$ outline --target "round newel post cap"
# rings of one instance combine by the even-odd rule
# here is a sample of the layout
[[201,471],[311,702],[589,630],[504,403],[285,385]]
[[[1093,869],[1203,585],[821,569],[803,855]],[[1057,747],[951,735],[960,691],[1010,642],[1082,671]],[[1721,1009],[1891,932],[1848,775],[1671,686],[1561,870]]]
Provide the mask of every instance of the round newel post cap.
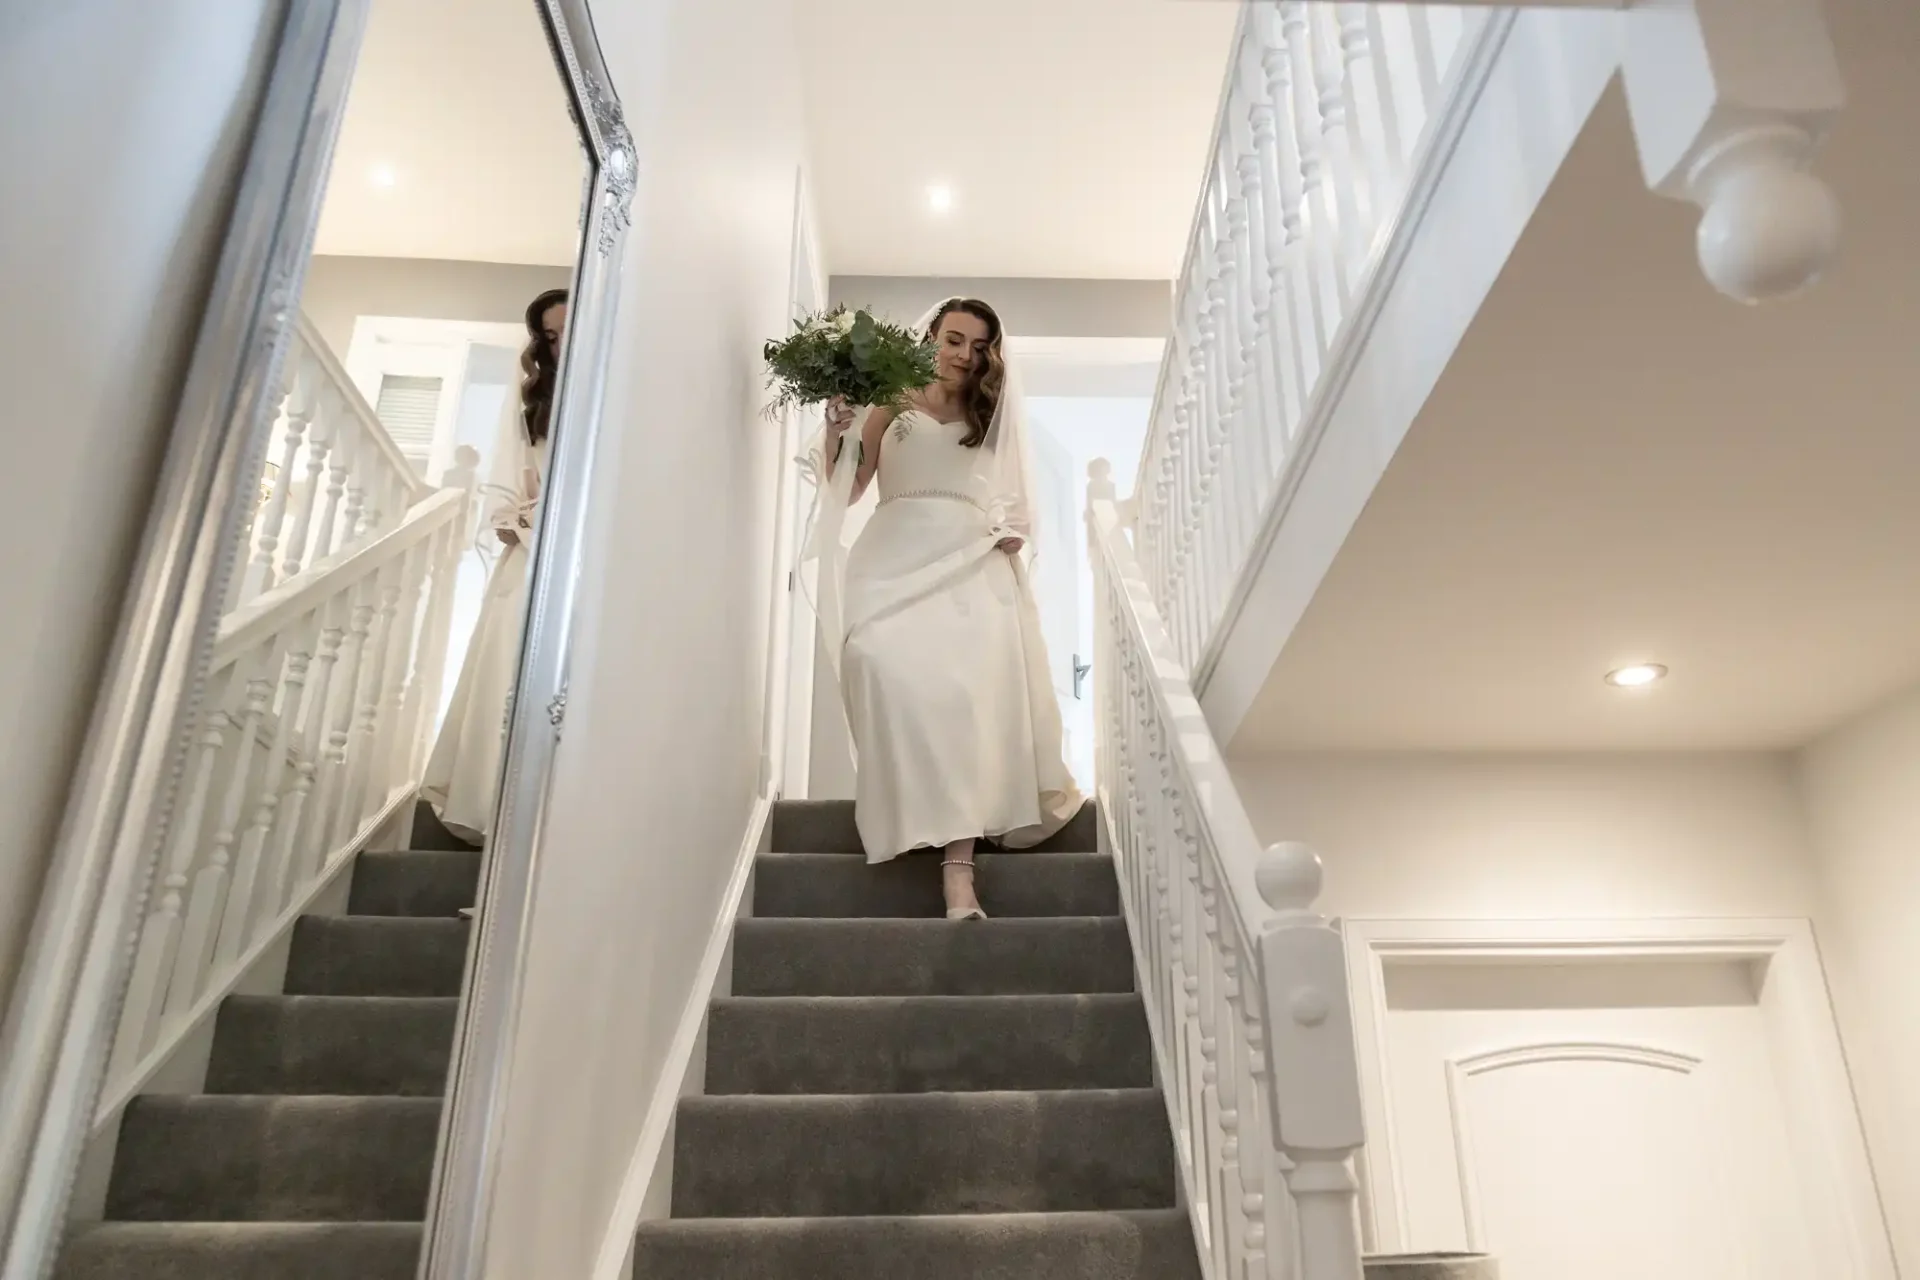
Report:
[[1802,130],[1789,126],[1753,129],[1725,140],[1705,153],[1695,166],[1692,187],[1703,212],[1696,234],[1696,250],[1703,274],[1723,295],[1748,304],[1792,296],[1814,284],[1838,257],[1843,232],[1840,203],[1826,183],[1806,168],[1812,141]]
[[1256,866],[1256,884],[1263,899],[1272,909],[1282,912],[1309,912],[1323,890],[1323,869],[1320,857],[1309,845],[1295,840],[1270,845]]

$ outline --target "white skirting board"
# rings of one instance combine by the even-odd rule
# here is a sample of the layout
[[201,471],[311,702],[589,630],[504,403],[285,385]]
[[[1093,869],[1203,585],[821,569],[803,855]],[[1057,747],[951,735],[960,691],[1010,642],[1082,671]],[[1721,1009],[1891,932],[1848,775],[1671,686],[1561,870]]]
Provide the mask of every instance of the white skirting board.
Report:
[[756,855],[770,850],[772,799],[763,795],[754,802],[691,990],[684,1004],[609,1224],[596,1256],[592,1280],[625,1280],[631,1274],[632,1246],[640,1222],[669,1216],[673,1127],[680,1099],[703,1091],[705,1073],[705,1033],[712,1000],[730,993],[731,951],[735,921],[751,913],[753,873]]

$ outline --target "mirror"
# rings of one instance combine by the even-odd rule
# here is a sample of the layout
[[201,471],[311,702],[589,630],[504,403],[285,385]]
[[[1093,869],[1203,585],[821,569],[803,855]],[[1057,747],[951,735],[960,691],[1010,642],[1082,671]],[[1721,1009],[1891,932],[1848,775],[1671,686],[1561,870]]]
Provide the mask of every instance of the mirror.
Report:
[[322,1247],[310,1223],[337,1221],[367,1277],[464,1274],[478,1264],[491,1189],[497,1062],[518,984],[525,891],[565,702],[568,629],[623,238],[636,177],[631,144],[582,0],[306,0],[286,8],[140,561],[73,795],[0,1070],[0,1205],[11,1206],[4,1277],[122,1273],[203,1266],[210,1222],[258,1223],[225,1246],[260,1251],[252,1266],[296,1269],[299,1249]]

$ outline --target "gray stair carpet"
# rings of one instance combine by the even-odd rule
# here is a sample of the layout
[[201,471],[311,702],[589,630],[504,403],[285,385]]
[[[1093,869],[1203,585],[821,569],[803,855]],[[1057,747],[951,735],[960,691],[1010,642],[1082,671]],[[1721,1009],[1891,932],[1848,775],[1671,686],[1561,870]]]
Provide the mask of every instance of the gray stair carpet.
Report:
[[1173,1148],[1110,862],[1096,853],[1091,809],[1040,851],[981,854],[976,888],[991,920],[949,923],[941,917],[938,856],[916,855],[868,868],[846,803],[783,802],[775,807],[771,852],[755,868],[753,914],[735,928],[731,995],[714,1003],[708,1025],[705,1094],[683,1100],[675,1125],[670,1219],[643,1224],[636,1241],[635,1275],[650,1280],[1024,1280],[1195,1280],[1200,1274],[1187,1215],[1177,1207]]
[[57,1280],[413,1280],[470,927],[454,913],[475,901],[480,856],[429,824],[415,829],[428,848],[410,852],[363,854],[355,864],[347,917],[303,917],[294,929],[284,995],[227,997],[218,1013],[204,1094],[137,1097],[123,1117],[103,1222],[75,1231],[55,1272]]
[[[976,888],[991,920],[950,923],[941,918],[939,855],[915,854],[872,868],[860,856],[850,803],[780,802],[773,811],[772,849],[756,861],[751,915],[735,927],[731,995],[714,1001],[707,1025],[704,1094],[681,1101],[673,1138],[671,1217],[643,1224],[635,1237],[635,1280],[1196,1280],[1201,1275],[1187,1212],[1177,1206],[1175,1157],[1111,862],[1095,852],[1097,823],[1091,807],[1039,851],[980,854]],[[1477,1262],[1432,1259],[1369,1261],[1369,1280],[1489,1280]]]

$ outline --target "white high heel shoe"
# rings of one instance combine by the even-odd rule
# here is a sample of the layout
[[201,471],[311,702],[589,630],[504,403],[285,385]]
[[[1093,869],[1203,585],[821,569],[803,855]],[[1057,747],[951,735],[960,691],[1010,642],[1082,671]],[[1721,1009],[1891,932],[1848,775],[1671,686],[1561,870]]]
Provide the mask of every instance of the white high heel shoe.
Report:
[[[972,907],[948,907],[945,912],[947,921],[984,920],[988,918],[984,910],[977,905]],[[961,866],[967,868],[971,876],[976,866],[973,862],[954,859],[946,859],[941,864],[943,869],[949,866]]]

